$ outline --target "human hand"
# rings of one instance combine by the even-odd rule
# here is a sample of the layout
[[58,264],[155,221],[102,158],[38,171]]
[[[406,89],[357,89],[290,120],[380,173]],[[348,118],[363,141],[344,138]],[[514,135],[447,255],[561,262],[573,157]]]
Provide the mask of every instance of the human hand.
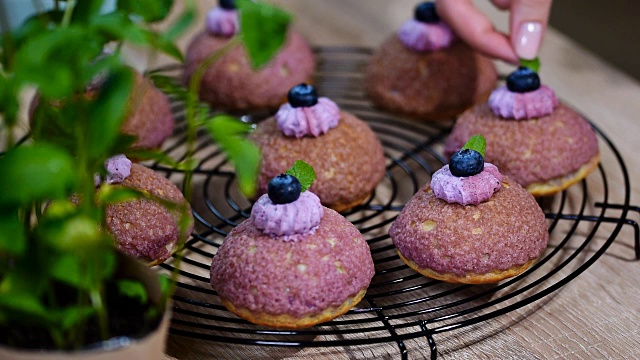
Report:
[[537,56],[547,25],[552,0],[490,0],[497,8],[510,11],[510,33],[506,34],[497,31],[489,19],[475,7],[472,0],[435,0],[437,13],[458,35],[470,45],[486,55],[497,58],[516,64],[520,58],[531,60]]

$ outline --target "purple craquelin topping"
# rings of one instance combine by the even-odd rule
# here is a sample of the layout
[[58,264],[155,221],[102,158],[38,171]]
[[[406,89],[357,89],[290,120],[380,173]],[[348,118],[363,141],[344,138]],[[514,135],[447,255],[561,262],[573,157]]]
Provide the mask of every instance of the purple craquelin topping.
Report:
[[257,228],[261,230],[266,234],[287,241],[298,241],[305,235],[314,233],[321,221],[324,211],[319,198],[314,194],[308,191],[301,193],[299,198],[295,201],[285,204],[274,204],[267,194],[261,196],[253,206],[251,214],[251,218]]
[[338,125],[340,118],[340,110],[336,103],[325,97],[320,97],[315,105],[308,107],[293,107],[288,103],[283,104],[279,109],[275,116],[278,128],[285,136],[300,138],[306,136],[318,137]]
[[230,37],[236,34],[239,29],[239,24],[237,11],[235,10],[224,9],[218,6],[213,8],[207,13],[206,20],[206,28],[208,32],[214,35],[226,37]]
[[427,23],[411,19],[404,22],[398,32],[399,40],[408,48],[419,52],[432,51],[449,47],[455,38],[454,34],[448,25],[440,21],[433,23]]
[[483,171],[478,174],[467,177],[459,177],[455,176],[450,172],[449,165],[444,166],[433,174],[430,185],[436,197],[450,203],[457,203],[463,205],[477,205],[485,201],[489,200],[494,193],[500,190],[501,186],[502,176],[497,167],[492,164],[485,162]]
[[488,103],[494,114],[506,119],[511,119],[520,120],[537,118],[551,114],[559,102],[553,90],[547,86],[542,85],[536,90],[522,93],[512,92],[505,86],[501,86],[493,91],[489,98]]

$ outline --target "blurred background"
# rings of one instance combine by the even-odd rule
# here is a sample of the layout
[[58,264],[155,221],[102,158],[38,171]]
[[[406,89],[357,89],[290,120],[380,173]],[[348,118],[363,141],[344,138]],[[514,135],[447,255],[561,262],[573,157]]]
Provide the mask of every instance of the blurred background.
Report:
[[638,60],[640,56],[640,23],[637,18],[640,13],[640,1],[612,0],[607,1],[585,0],[556,0],[553,4],[550,19],[550,25],[603,59],[640,81],[640,64]]
[[[555,0],[551,11],[550,22],[551,26],[600,58],[636,79],[640,81],[640,67],[637,60],[640,55],[640,23],[636,18],[640,11],[640,1],[616,0],[603,1],[591,0]],[[313,21],[321,21],[328,16],[340,19],[340,25],[336,30],[336,45],[358,45],[375,47],[376,43],[364,43],[358,42],[357,32],[377,32],[385,34],[403,21],[405,17],[396,19],[385,19],[372,23],[370,29],[354,29],[350,27],[348,18],[341,19],[342,14],[330,14],[314,11]],[[0,12],[1,30],[17,25],[29,15],[35,3],[38,8],[51,8],[55,0],[0,0],[4,12]],[[370,7],[407,7],[407,16],[411,16],[413,6],[420,1],[408,0],[349,0],[325,0],[321,2],[342,2],[341,6],[350,7],[354,3],[367,1]],[[318,6],[307,0],[267,0],[290,10],[295,14],[296,7]],[[196,24],[202,24],[204,13],[210,7],[217,4],[217,0],[196,0],[200,13]],[[487,12],[493,12],[488,0],[476,0],[476,5]],[[116,0],[104,0],[104,10],[111,8]],[[185,0],[175,0],[176,10],[182,7]],[[195,25],[191,35],[197,30]],[[309,35],[313,44],[313,34]],[[505,28],[499,24],[498,28]]]

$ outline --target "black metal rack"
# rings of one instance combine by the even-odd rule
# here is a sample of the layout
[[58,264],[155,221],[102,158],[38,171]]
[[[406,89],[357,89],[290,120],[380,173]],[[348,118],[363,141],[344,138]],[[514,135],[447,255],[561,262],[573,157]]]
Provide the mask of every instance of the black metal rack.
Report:
[[[170,332],[175,336],[199,339],[209,343],[252,345],[266,347],[353,347],[382,343],[395,344],[399,357],[407,359],[410,351],[425,352],[407,344],[408,340],[421,338],[428,346],[431,358],[437,358],[436,337],[495,318],[540,300],[564,286],[592,265],[613,243],[625,224],[634,228],[636,259],[640,259],[639,225],[628,217],[629,212],[640,212],[640,208],[629,205],[630,183],[624,162],[614,145],[601,130],[595,129],[601,141],[601,152],[610,152],[618,162],[602,164],[587,179],[554,197],[539,200],[547,216],[551,238],[550,245],[538,263],[521,275],[492,286],[454,285],[428,279],[412,271],[399,259],[387,234],[388,227],[405,203],[445,161],[442,155],[442,144],[452,125],[452,120],[426,124],[406,121],[374,109],[362,92],[361,82],[364,68],[371,54],[369,49],[348,47],[344,48],[320,48],[316,50],[319,66],[315,81],[319,93],[336,101],[343,110],[351,112],[369,123],[383,143],[387,165],[386,177],[367,201],[344,215],[358,227],[368,241],[375,262],[376,274],[363,301],[343,316],[312,328],[298,331],[279,331],[254,325],[238,318],[222,306],[216,293],[210,286],[208,274],[211,261],[227,232],[250,215],[251,203],[236,191],[233,170],[217,147],[205,135],[198,138],[197,156],[201,160],[193,176],[194,192],[193,206],[197,229],[183,251],[184,258],[179,274],[179,283],[174,299],[174,316]],[[171,157],[180,158],[183,154],[184,131],[180,127],[164,149]],[[156,164],[155,168],[180,183],[182,173]],[[170,262],[162,265],[163,271],[175,270]],[[180,116],[181,104],[175,104],[176,113]],[[603,193],[602,198],[592,198],[592,193]],[[177,69],[158,69],[166,74]],[[245,120],[254,121],[250,115]]]

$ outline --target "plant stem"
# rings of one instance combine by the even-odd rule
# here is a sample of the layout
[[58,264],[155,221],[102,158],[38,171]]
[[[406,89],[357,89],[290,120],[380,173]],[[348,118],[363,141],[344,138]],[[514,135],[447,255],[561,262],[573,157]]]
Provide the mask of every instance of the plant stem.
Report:
[[[196,69],[192,75],[189,82],[189,87],[187,95],[186,111],[187,131],[187,148],[185,157],[186,161],[191,161],[195,152],[195,142],[197,135],[198,125],[196,117],[201,83],[203,77],[209,66],[227,53],[236,46],[240,44],[240,38],[237,36],[232,39],[220,49],[210,54]],[[183,187],[184,194],[187,201],[191,201],[191,186],[192,170],[190,169],[186,172]]]
[[[198,124],[197,120],[200,88],[202,79],[209,66],[223,56],[240,43],[239,37],[235,37],[226,44],[223,47],[207,56],[201,64],[196,69],[191,76],[189,83],[185,106],[186,110],[185,116],[187,124],[187,135],[186,142],[187,148],[184,160],[190,166],[195,152],[195,141],[197,136]],[[170,294],[174,292],[178,279],[180,266],[182,259],[181,251],[177,251],[175,256],[174,269],[171,273],[171,289]],[[185,172],[183,184],[183,193],[187,201],[190,202],[192,192],[191,185],[193,169],[189,166]],[[186,241],[188,234],[186,234],[186,222],[181,217],[180,224],[178,246],[182,247]]]
[[108,317],[105,305],[103,301],[103,292],[101,286],[100,288],[94,289],[90,291],[90,296],[92,304],[96,311],[98,318],[99,329],[100,333],[100,337],[104,340],[108,339],[109,337]]
[[61,24],[61,28],[62,26],[63,28],[68,26],[70,22],[72,14],[76,4],[76,0],[68,0],[67,3]]

